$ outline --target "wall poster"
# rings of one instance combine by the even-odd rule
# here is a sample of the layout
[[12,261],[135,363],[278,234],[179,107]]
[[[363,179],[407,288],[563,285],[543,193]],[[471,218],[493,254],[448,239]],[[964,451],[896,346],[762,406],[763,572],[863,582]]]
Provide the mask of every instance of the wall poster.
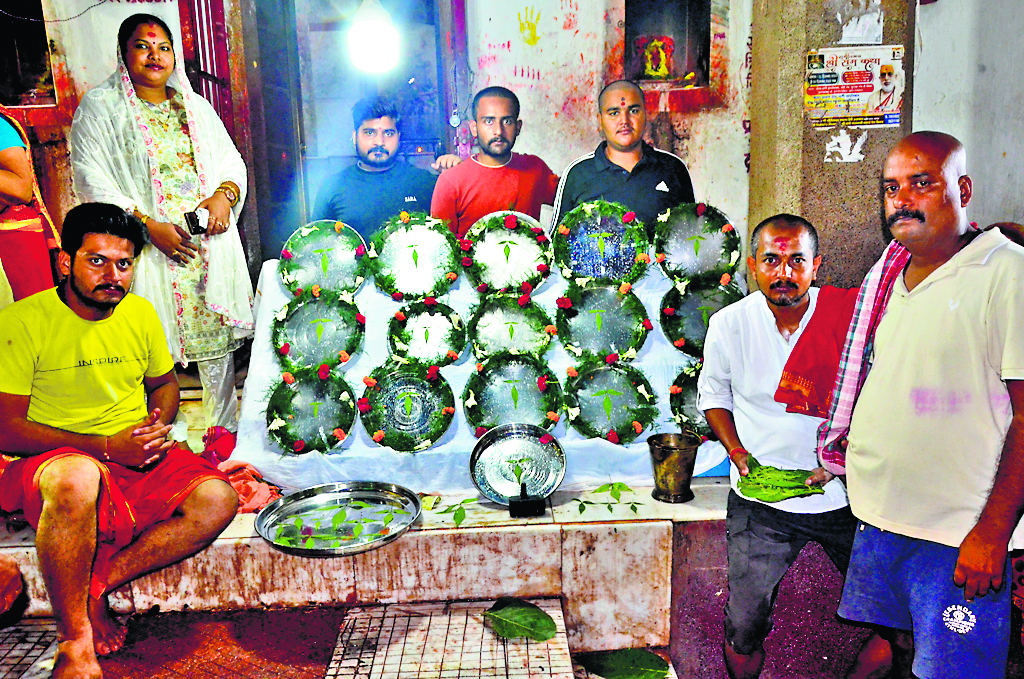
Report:
[[839,125],[850,127],[892,127],[900,125],[905,81],[903,64],[905,48],[901,45],[885,46],[856,46],[808,51],[804,84],[804,110],[815,128],[829,128]]

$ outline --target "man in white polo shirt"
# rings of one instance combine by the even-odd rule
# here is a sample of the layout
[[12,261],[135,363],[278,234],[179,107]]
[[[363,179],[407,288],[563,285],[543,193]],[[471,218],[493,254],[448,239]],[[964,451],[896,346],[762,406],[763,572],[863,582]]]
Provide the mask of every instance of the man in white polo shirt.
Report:
[[893,235],[910,253],[909,263],[895,281],[888,305],[874,335],[873,363],[852,413],[846,462],[849,493],[854,514],[861,519],[839,615],[879,626],[894,645],[894,677],[1004,677],[1009,638],[1008,548],[1024,548],[1024,532],[1020,525],[1024,494],[1024,250],[995,231],[980,232],[968,223],[966,211],[973,189],[962,144],[950,135],[920,131],[897,143],[885,162],[882,181],[886,219]]
[[[727,520],[729,598],[726,605],[724,654],[727,669],[732,679],[752,679],[759,676],[765,659],[763,643],[772,628],[772,613],[778,585],[807,542],[816,540],[841,572],[846,572],[857,524],[849,508],[844,486],[818,465],[815,449],[817,428],[823,418],[790,411],[774,398],[787,361],[815,311],[819,290],[811,287],[821,262],[815,228],[802,217],[783,214],[764,220],[753,230],[748,265],[760,290],[712,315],[705,343],[705,359],[698,383],[698,406],[728,451],[732,461]],[[806,485],[822,485],[825,492],[768,503],[740,495],[738,477],[747,475],[750,454],[761,464],[791,470],[810,470]],[[872,671],[888,664],[888,650],[878,636],[869,639],[851,676],[870,677]]]

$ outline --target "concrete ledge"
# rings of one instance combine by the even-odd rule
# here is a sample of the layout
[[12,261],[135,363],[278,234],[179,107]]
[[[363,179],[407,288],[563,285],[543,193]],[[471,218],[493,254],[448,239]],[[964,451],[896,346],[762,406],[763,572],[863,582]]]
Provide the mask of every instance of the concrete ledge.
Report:
[[[570,647],[575,651],[668,645],[671,595],[673,521],[722,520],[728,485],[719,480],[695,483],[696,500],[681,506],[653,502],[649,488],[623,494],[619,500],[590,492],[556,493],[547,516],[531,520],[511,520],[503,507],[482,503],[468,503],[466,519],[456,528],[451,513],[437,513],[466,496],[447,496],[408,533],[385,547],[349,557],[307,558],[284,554],[255,534],[253,514],[239,516],[209,548],[180,563],[141,578],[118,590],[111,598],[115,610],[122,613],[150,610],[211,610],[306,606],[318,604],[354,605],[519,597],[558,596],[564,599]],[[0,538],[0,551],[14,557],[22,567],[30,600],[27,616],[52,615],[34,550],[34,533],[28,529]]]

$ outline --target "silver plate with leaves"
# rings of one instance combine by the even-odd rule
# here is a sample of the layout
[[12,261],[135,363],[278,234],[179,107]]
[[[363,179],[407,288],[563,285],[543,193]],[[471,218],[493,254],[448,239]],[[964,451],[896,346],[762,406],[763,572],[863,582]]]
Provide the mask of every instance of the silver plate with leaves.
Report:
[[395,540],[417,520],[421,511],[420,501],[412,491],[398,485],[365,481],[354,481],[321,485],[293,492],[273,502],[260,511],[255,520],[256,531],[277,549],[300,556],[338,556],[355,554],[379,547]]
[[471,455],[470,466],[472,480],[482,495],[501,505],[508,505],[511,498],[519,498],[521,483],[525,483],[527,496],[545,498],[550,496],[559,485],[564,477],[566,461],[564,452],[556,439],[542,428],[528,424],[515,423],[501,425],[490,430],[479,439]]
[[322,288],[357,292],[364,279],[364,261],[360,253],[365,251],[365,243],[357,231],[344,223],[331,220],[319,220],[299,228],[292,234],[284,245],[278,265],[278,273],[286,287],[292,292],[299,288],[308,289],[316,284]]

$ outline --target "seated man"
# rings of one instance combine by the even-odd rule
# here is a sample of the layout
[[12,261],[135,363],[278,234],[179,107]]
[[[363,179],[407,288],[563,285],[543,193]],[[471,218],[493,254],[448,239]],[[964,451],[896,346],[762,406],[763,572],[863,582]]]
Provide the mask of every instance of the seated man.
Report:
[[471,132],[475,135],[480,151],[468,161],[446,171],[438,178],[431,204],[431,214],[448,222],[450,229],[460,237],[464,236],[471,226],[483,216],[499,210],[515,210],[539,219],[542,204],[552,204],[558,179],[538,156],[512,153],[517,136],[522,130],[519,99],[505,87],[491,86],[478,92],[472,102]]
[[369,238],[388,219],[404,211],[428,211],[436,180],[436,176],[425,170],[412,167],[397,157],[401,136],[401,117],[394,103],[377,97],[358,100],[352,111],[354,130],[352,138],[357,155],[356,163],[330,178],[318,193],[313,213],[313,220],[325,219],[341,221],[351,226],[365,238]]
[[599,126],[604,140],[593,153],[574,160],[564,171],[555,199],[555,220],[551,223],[556,226],[570,210],[584,202],[601,199],[622,204],[635,213],[652,234],[657,214],[683,203],[694,202],[693,187],[685,163],[674,155],[654,148],[642,140],[647,127],[643,90],[632,81],[620,80],[607,85],[599,95]]
[[57,623],[58,647],[53,677],[100,677],[97,655],[113,652],[123,646],[126,630],[109,615],[106,594],[130,580],[180,560],[206,547],[234,517],[238,498],[221,472],[167,437],[179,404],[179,389],[161,326],[151,303],[130,293],[134,262],[147,239],[142,222],[113,205],[94,203],[76,206],[65,218],[58,267],[64,283],[11,305],[0,313],[0,450],[20,458],[8,463],[0,476],[0,507],[7,512],[22,510],[35,530],[40,568]]

